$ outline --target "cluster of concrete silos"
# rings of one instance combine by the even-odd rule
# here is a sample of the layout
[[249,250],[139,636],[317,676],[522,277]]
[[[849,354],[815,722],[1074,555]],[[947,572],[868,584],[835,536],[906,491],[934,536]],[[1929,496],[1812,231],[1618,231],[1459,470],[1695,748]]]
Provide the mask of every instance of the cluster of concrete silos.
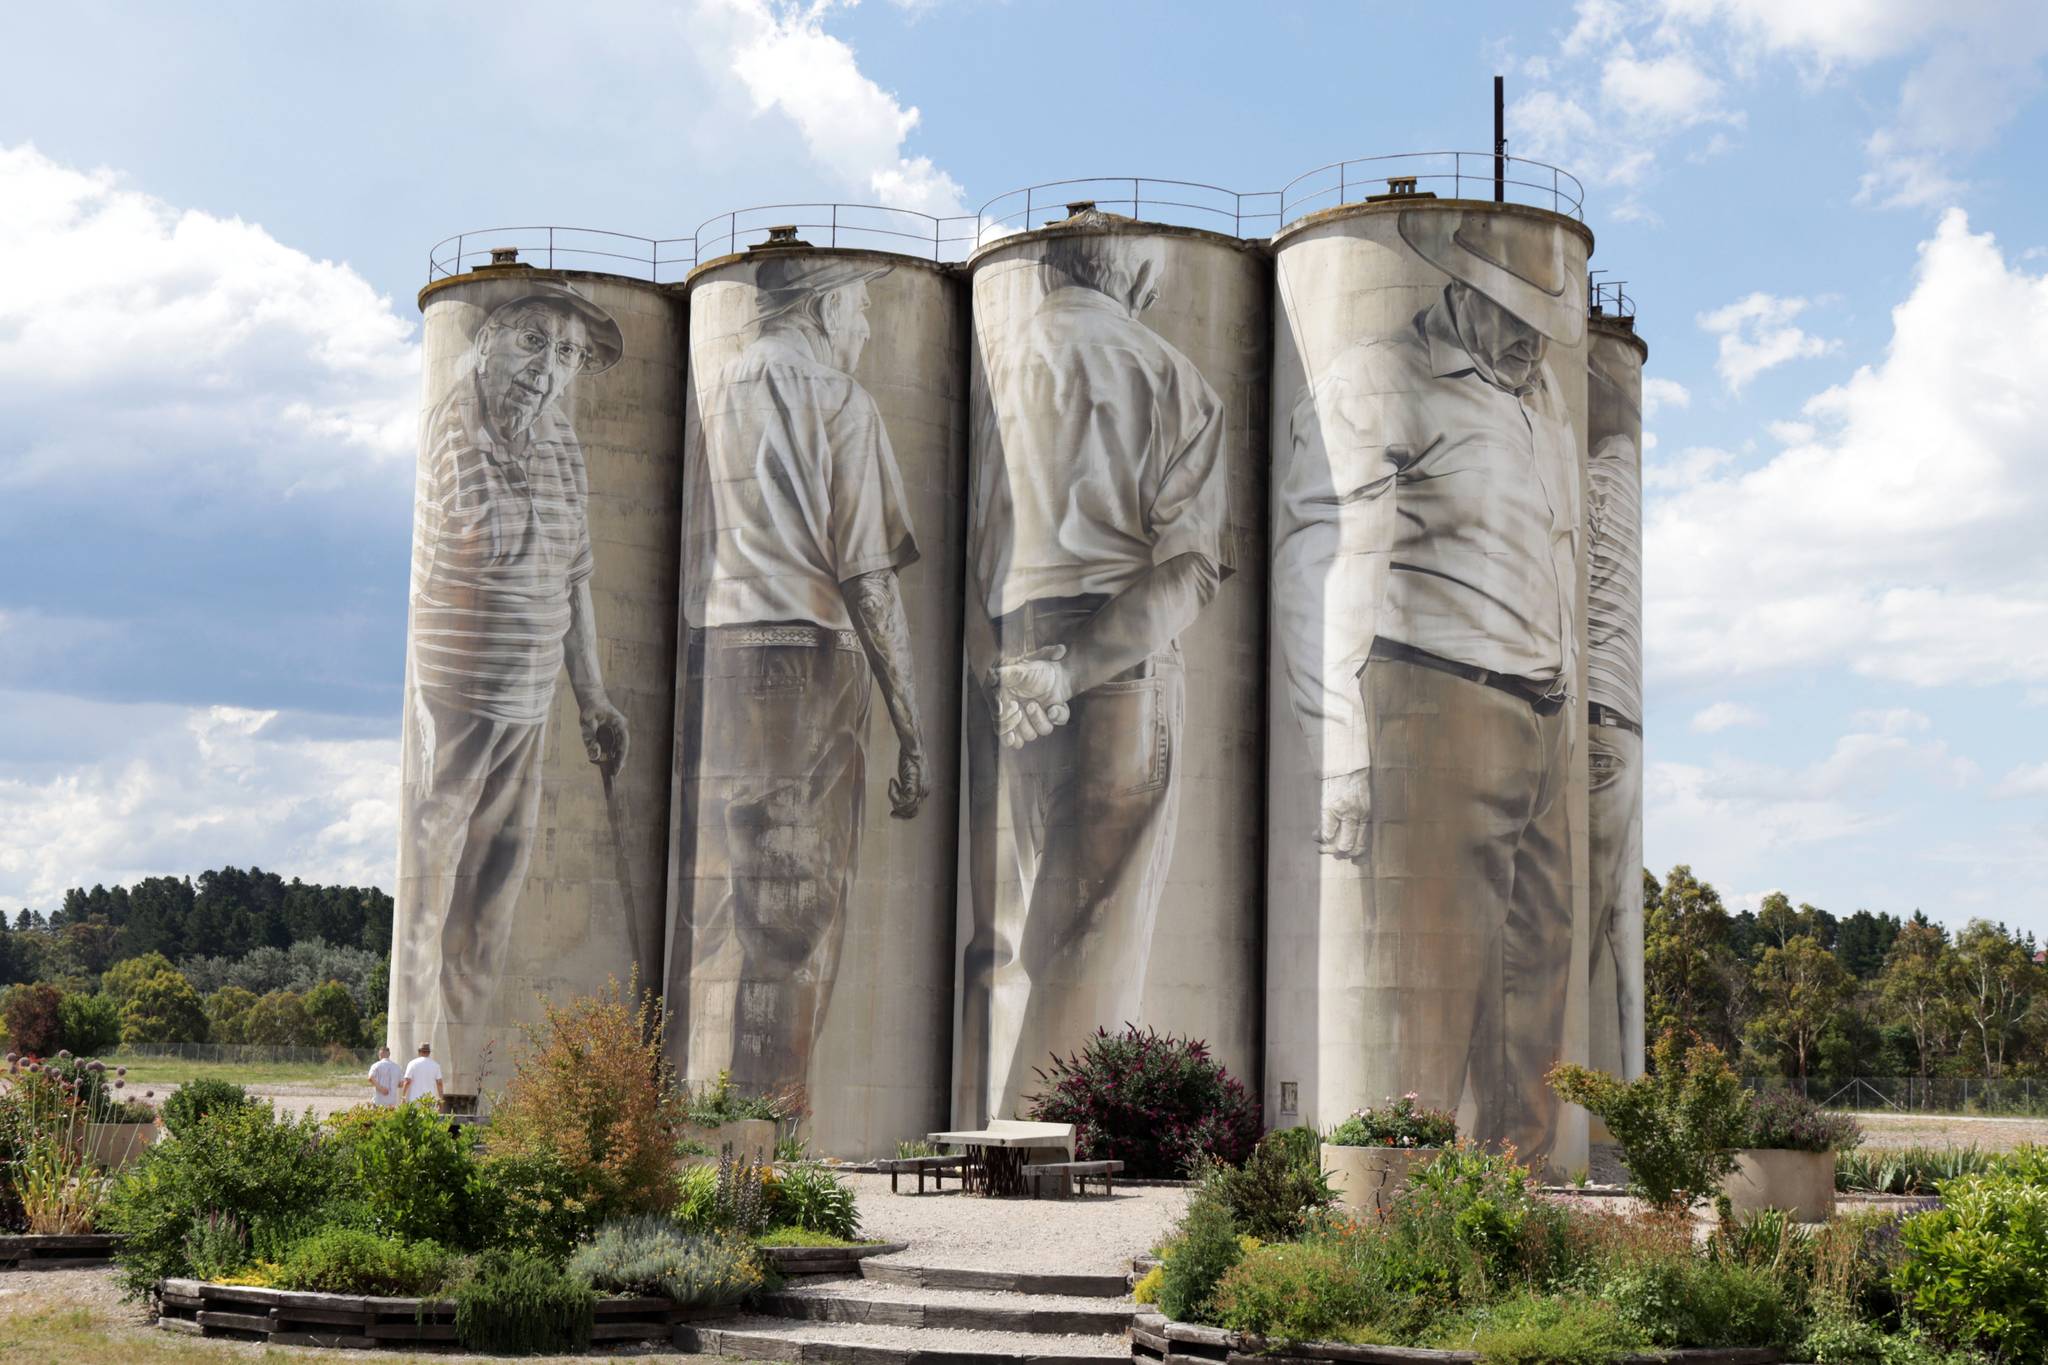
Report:
[[[1571,1168],[1584,1162],[1585,1126],[1549,1100],[1540,1073],[1560,1057],[1640,1067],[1639,341],[1586,319],[1586,228],[1543,209],[1410,194],[1327,210],[1256,241],[1096,211],[992,240],[963,264],[778,241],[700,264],[679,287],[499,264],[438,281],[424,293],[428,362],[408,683],[404,832],[390,1029],[395,1048],[433,1040],[458,1091],[484,1090],[539,1001],[638,973],[665,990],[672,1055],[687,1080],[806,1092],[818,1150],[872,1156],[933,1128],[1020,1113],[1046,1059],[1126,1021],[1199,1038],[1264,1097],[1268,1124],[1329,1123],[1406,1090],[1460,1111],[1466,1130]],[[453,622],[480,700],[416,685]],[[545,707],[501,705],[552,665]],[[506,477],[580,462],[582,485]],[[562,655],[518,653],[556,628],[567,593]]]

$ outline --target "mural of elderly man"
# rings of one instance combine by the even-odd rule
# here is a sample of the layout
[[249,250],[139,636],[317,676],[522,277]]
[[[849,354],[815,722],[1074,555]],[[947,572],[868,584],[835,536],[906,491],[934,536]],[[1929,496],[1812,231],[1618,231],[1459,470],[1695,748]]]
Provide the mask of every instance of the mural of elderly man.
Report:
[[1177,637],[1195,621],[1231,566],[1222,403],[1192,362],[1138,319],[1160,291],[1163,254],[1146,240],[1099,230],[1052,237],[1043,246],[1044,299],[1014,335],[983,335],[987,383],[975,434],[967,640],[970,671],[987,705],[969,704],[972,936],[965,952],[960,1094],[987,1116],[1012,1116],[1037,1063],[1096,1028],[1136,1019],[1163,885],[1173,849],[1179,797],[1185,675]]
[[479,1018],[494,993],[535,841],[547,723],[564,666],[577,701],[582,739],[589,761],[615,772],[629,749],[626,719],[607,697],[596,648],[586,466],[566,403],[578,379],[606,370],[622,356],[621,330],[608,314],[567,287],[536,281],[486,315],[448,393],[425,416],[416,495],[396,936],[414,1024],[429,1034]]
[[1405,211],[1397,223],[1405,246],[1450,277],[1439,296],[1396,331],[1343,350],[1301,393],[1277,480],[1275,584],[1321,585],[1321,591],[1275,592],[1272,605],[1294,710],[1323,773],[1318,843],[1330,857],[1359,862],[1365,898],[1363,1053],[1370,1065],[1415,1066],[1420,1047],[1442,1061],[1389,1080],[1388,1089],[1419,1088],[1429,1103],[1455,1108],[1470,1081],[1479,1139],[1512,1141],[1529,1158],[1549,1154],[1559,1109],[1541,1077],[1562,1053],[1573,928],[1566,794],[1573,736],[1567,694],[1576,666],[1576,542],[1580,506],[1577,441],[1547,349],[1578,344],[1585,325],[1584,299],[1557,232],[1495,212]]
[[687,979],[670,981],[671,999],[688,999],[688,1074],[705,1079],[727,1070],[745,1090],[768,1091],[805,1083],[814,1038],[830,997],[858,855],[866,774],[865,737],[872,679],[878,685],[898,742],[897,771],[888,788],[894,817],[912,819],[929,793],[930,781],[898,574],[919,557],[896,459],[875,402],[853,375],[868,340],[868,282],[888,270],[871,262],[791,254],[764,258],[756,269],[759,335],[700,392],[704,451],[692,478],[686,589],[688,694],[699,701],[684,761],[689,866]]

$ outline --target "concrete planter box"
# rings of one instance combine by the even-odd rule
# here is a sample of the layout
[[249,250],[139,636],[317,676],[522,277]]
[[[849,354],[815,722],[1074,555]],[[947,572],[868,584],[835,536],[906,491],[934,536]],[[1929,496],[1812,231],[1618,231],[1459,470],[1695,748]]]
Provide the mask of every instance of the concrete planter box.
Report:
[[773,1120],[734,1120],[716,1126],[691,1124],[684,1125],[682,1132],[684,1139],[700,1142],[710,1149],[711,1157],[698,1160],[715,1160],[729,1145],[735,1156],[744,1156],[758,1164],[766,1164],[772,1160],[777,1136],[777,1125]]
[[1743,1149],[1736,1153],[1736,1166],[1721,1187],[1730,1199],[1734,1216],[1740,1217],[1764,1208],[1780,1209],[1799,1222],[1823,1222],[1832,1217],[1835,1207],[1835,1153],[1769,1149]]
[[1413,1171],[1433,1160],[1442,1148],[1402,1148],[1378,1146],[1345,1146],[1322,1144],[1319,1157],[1341,1208],[1376,1222],[1384,1221],[1391,1211],[1393,1202]]
[[143,1123],[95,1123],[87,1125],[86,1152],[94,1160],[112,1169],[118,1170],[138,1160],[146,1149],[157,1140],[160,1130],[155,1121]]

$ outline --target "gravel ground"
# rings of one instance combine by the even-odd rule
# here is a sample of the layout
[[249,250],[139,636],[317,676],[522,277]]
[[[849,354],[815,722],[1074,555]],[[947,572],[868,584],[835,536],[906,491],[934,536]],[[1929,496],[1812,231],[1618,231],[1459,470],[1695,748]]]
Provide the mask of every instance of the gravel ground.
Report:
[[1128,1354],[1124,1336],[1016,1333],[881,1326],[865,1324],[796,1322],[779,1318],[748,1316],[704,1322],[704,1328],[808,1340],[826,1340],[835,1343],[902,1347],[949,1353],[1028,1353],[1033,1356],[1091,1356]]
[[1160,1241],[1183,1211],[1189,1191],[1182,1187],[1119,1188],[1111,1198],[1092,1196],[1062,1200],[994,1199],[958,1192],[890,1195],[887,1176],[858,1174],[846,1177],[858,1193],[863,1235],[908,1244],[908,1251],[877,1259],[923,1266],[960,1267],[1031,1273],[1100,1274],[1129,1273],[1131,1260]]
[[816,1281],[792,1281],[780,1292],[808,1298],[847,1298],[881,1302],[984,1308],[1097,1311],[1132,1306],[1127,1302],[1103,1297],[1025,1294],[914,1287],[848,1277]]

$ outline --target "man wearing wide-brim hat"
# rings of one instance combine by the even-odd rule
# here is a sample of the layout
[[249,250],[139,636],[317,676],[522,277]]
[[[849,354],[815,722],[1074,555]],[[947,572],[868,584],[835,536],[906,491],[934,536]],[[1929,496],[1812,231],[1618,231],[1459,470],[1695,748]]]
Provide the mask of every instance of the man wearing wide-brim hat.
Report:
[[929,776],[898,574],[919,557],[897,463],[877,405],[853,374],[868,340],[868,284],[890,268],[868,257],[764,251],[754,269],[756,335],[737,358],[697,387],[702,449],[689,458],[687,498],[685,724],[690,724],[684,863],[692,869],[670,957],[688,976],[668,982],[671,1001],[687,1001],[687,1074],[708,1081],[724,1070],[746,1090],[765,1091],[806,1083],[815,1032],[830,996],[859,851],[871,683],[878,684],[899,744],[896,775],[889,785],[893,816],[911,818],[929,793]]
[[478,1021],[494,993],[535,840],[547,722],[565,665],[580,713],[581,736],[590,761],[614,771],[628,750],[626,717],[607,698],[597,653],[586,467],[566,402],[576,383],[617,363],[623,350],[620,328],[607,312],[565,284],[527,280],[485,315],[449,389],[425,418],[416,494],[397,922],[404,985],[392,1017],[448,1044],[447,1027]]
[[1322,773],[1320,827],[1298,835],[1359,866],[1366,902],[1361,1041],[1370,1096],[1419,1088],[1432,1106],[1456,1109],[1470,1077],[1480,1139],[1510,1141],[1539,1162],[1554,1142],[1558,1104],[1541,1077],[1561,1053],[1573,932],[1566,788],[1572,730],[1567,695],[1576,669],[1578,446],[1547,352],[1580,343],[1585,323],[1583,287],[1558,228],[1502,211],[1430,209],[1399,214],[1399,241],[1449,282],[1394,334],[1352,346],[1321,367],[1307,355],[1309,380],[1292,411],[1292,447],[1280,453],[1274,580],[1304,587],[1273,599],[1293,705]]

